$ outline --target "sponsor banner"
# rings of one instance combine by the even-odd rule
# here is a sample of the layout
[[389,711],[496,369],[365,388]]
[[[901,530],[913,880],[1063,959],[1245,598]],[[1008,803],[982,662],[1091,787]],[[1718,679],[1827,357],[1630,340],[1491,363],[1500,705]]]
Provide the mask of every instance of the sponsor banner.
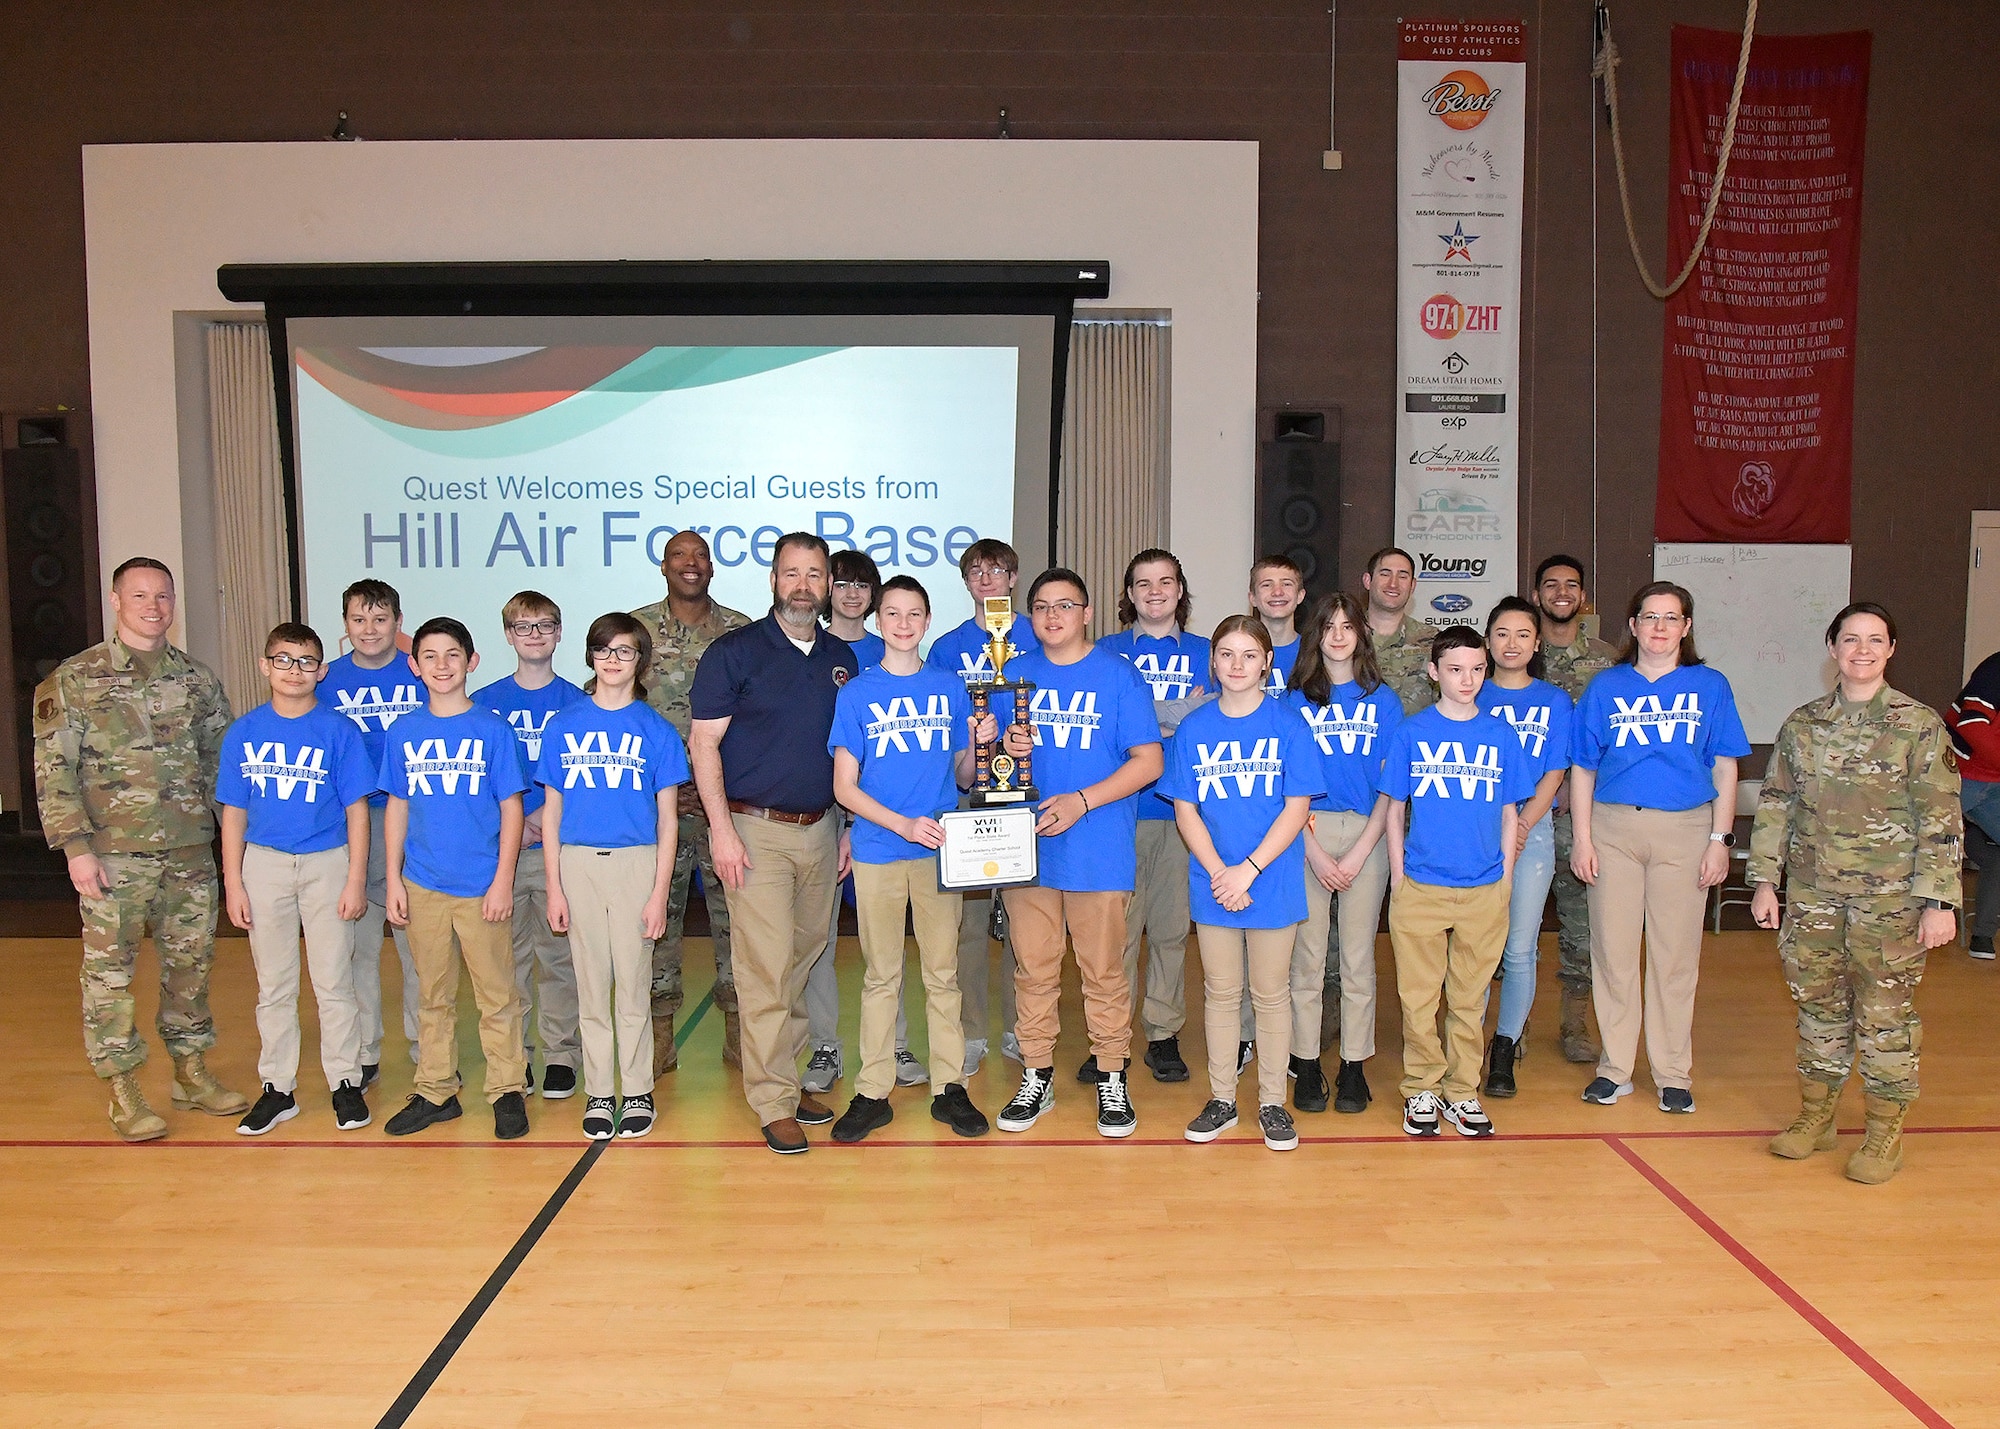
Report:
[[1409,610],[1433,627],[1478,620],[1495,599],[1514,590],[1517,581],[1520,274],[1525,118],[1525,27],[1518,21],[1406,20],[1400,23],[1398,119],[1398,453],[1394,539],[1416,559],[1417,591]]
[[[1723,198],[1695,275],[1666,305],[1656,536],[1666,542],[1842,543],[1850,540],[1852,422],[1862,171],[1871,36],[1859,33],[1755,39]],[[1740,47],[1738,34],[1676,26],[1672,37],[1668,269],[1677,273],[1691,248],[1713,179]]]

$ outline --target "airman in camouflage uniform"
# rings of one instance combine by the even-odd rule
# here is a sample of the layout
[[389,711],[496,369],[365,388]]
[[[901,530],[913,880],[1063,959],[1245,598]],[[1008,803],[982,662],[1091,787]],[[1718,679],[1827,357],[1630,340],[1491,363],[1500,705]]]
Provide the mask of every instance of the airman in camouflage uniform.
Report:
[[1947,926],[1960,896],[1962,821],[1956,765],[1944,724],[1931,709],[1884,684],[1866,702],[1848,701],[1839,689],[1794,711],[1781,726],[1763,782],[1747,875],[1762,905],[1759,922],[1777,923],[1776,886],[1783,872],[1788,909],[1779,940],[1785,975],[1798,1009],[1797,1063],[1804,1097],[1800,1119],[1772,1143],[1773,1153],[1796,1160],[1833,1145],[1835,1109],[1841,1089],[1858,1059],[1868,1107],[1868,1136],[1847,1174],[1870,1183],[1888,1179],[1899,1165],[1902,1114],[1917,1095],[1921,1025],[1911,1000],[1925,968],[1927,947],[1949,939],[1950,931],[1920,930],[1920,919],[1941,916]]
[[111,1084],[110,1118],[120,1137],[137,1141],[166,1135],[168,1125],[148,1105],[134,1075],[147,1059],[146,1043],[135,1027],[134,966],[139,943],[150,932],[160,963],[161,992],[156,1028],[174,1061],[174,1105],[227,1116],[244,1112],[248,1100],[214,1082],[202,1055],[216,1043],[207,990],[213,956],[217,881],[212,851],[215,827],[210,801],[231,709],[217,676],[165,641],[175,606],[173,580],[165,567],[144,558],[121,566],[113,579],[114,636],[66,661],[36,688],[34,701],[35,769],[41,819],[48,844],[67,853],[82,912],[82,1007],[85,1051],[97,1074]]
[[[1553,822],[1556,869],[1552,887],[1558,915],[1559,979],[1562,990],[1561,1046],[1566,1060],[1575,1063],[1595,1063],[1599,1051],[1590,1037],[1587,1018],[1592,1002],[1588,890],[1570,868],[1573,832],[1566,785]],[[1541,647],[1545,678],[1579,702],[1591,678],[1618,661],[1616,648],[1583,632],[1579,621],[1573,644],[1557,645],[1544,638]]]
[[1378,669],[1384,683],[1396,692],[1407,716],[1435,704],[1437,695],[1427,672],[1436,630],[1407,615],[1398,629],[1389,635],[1371,632]]
[[[695,868],[700,868],[716,966],[713,1000],[725,1021],[724,1062],[740,1065],[740,1029],[730,947],[730,922],[724,887],[712,860],[708,823],[691,781],[681,786],[676,859],[664,935],[654,943],[652,965],[652,1015],[654,1020],[656,1076],[678,1065],[672,1024],[683,1004],[682,973],[684,919]],[[708,546],[701,534],[684,530],[669,540],[661,563],[669,588],[668,598],[632,612],[647,628],[652,639],[653,657],[643,676],[648,704],[668,719],[685,742],[691,738],[690,688],[701,656],[719,635],[750,623],[748,616],[712,601],[707,594],[714,573]]]

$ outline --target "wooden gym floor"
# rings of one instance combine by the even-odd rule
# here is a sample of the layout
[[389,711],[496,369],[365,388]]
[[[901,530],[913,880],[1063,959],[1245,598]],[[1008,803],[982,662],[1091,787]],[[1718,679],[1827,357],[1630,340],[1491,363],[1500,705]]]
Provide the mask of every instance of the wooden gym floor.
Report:
[[[1139,1135],[1121,1145],[1096,1137],[1092,1094],[1069,1078],[1086,1050],[1073,982],[1064,1003],[1056,1110],[1030,1133],[961,1143],[928,1119],[924,1088],[895,1093],[896,1122],[859,1147],[834,1147],[820,1128],[806,1157],[771,1156],[719,1057],[721,1025],[697,990],[653,1136],[587,1151],[577,1132],[583,1101],[531,1102],[526,1141],[493,1142],[471,1016],[463,1016],[467,1117],[404,1142],[380,1132],[409,1089],[410,1065],[393,1030],[369,1129],[336,1134],[318,1073],[309,999],[299,1118],[254,1141],[224,1121],[168,1110],[169,1067],[157,1044],[142,1079],[173,1135],[138,1148],[116,1143],[80,1048],[74,940],[0,940],[0,1009],[13,1092],[0,1106],[0,1424],[11,1425],[886,1425],[2000,1425],[1999,970],[1952,947],[1934,955],[1924,990],[1926,1098],[1914,1110],[1905,1171],[1880,1189],[1849,1184],[1840,1173],[1860,1120],[1858,1088],[1848,1090],[1840,1150],[1797,1165],[1769,1157],[1763,1140],[1795,1110],[1790,1011],[1768,934],[1733,931],[1710,939],[1697,1024],[1698,1114],[1668,1119],[1649,1089],[1608,1110],[1578,1101],[1589,1074],[1556,1056],[1552,938],[1518,1099],[1493,1104],[1496,1140],[1415,1142],[1400,1135],[1394,997],[1386,997],[1368,1114],[1303,1116],[1299,1151],[1269,1154],[1246,1123],[1209,1147],[1180,1140],[1208,1088],[1135,1079]],[[214,981],[221,1077],[254,1093],[256,1041],[247,943],[223,940]],[[993,1057],[971,1089],[992,1116],[1019,1069]],[[859,968],[848,939],[842,949],[850,1040]],[[705,943],[689,944],[690,983],[704,987]],[[1201,1066],[1197,1008],[1182,1049]]]

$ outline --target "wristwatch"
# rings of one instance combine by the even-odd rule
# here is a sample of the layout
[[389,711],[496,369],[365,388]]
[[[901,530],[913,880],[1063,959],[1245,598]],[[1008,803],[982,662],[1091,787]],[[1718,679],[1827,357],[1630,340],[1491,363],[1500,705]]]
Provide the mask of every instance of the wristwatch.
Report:
[[1710,832],[1709,838],[1711,842],[1720,844],[1727,848],[1733,848],[1736,843],[1736,838],[1733,832],[1721,833]]
[[1935,899],[1926,898],[1919,900],[1921,908],[1928,911],[1955,911],[1955,905]]

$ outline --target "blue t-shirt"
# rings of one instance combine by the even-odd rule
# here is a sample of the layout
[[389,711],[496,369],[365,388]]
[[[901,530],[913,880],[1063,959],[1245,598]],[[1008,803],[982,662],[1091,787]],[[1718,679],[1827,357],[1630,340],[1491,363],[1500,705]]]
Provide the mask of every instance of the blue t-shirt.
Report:
[[1321,758],[1325,793],[1313,800],[1312,809],[1369,815],[1374,808],[1389,739],[1404,718],[1399,697],[1385,684],[1364,693],[1356,681],[1330,687],[1328,703],[1314,706],[1300,690],[1287,691],[1286,700],[1303,718]]
[[[541,756],[544,729],[555,713],[572,703],[588,698],[580,688],[560,676],[555,676],[548,685],[536,690],[522,689],[515,676],[509,676],[481,688],[473,696],[475,702],[501,715],[514,729],[521,746],[523,767],[531,772],[537,769]],[[541,807],[545,797],[540,784],[531,780],[524,797],[524,814],[533,813]],[[539,842],[524,842],[524,847],[539,846]]]
[[1498,882],[1506,871],[1502,835],[1504,808],[1532,796],[1536,778],[1517,738],[1491,718],[1452,721],[1435,705],[1408,716],[1389,739],[1381,788],[1392,800],[1409,801],[1404,856],[1404,876],[1420,883],[1451,887],[1478,887]]
[[727,797],[747,804],[794,813],[822,813],[834,804],[832,758],[825,746],[839,689],[859,672],[849,646],[826,630],[818,628],[810,654],[802,652],[787,638],[775,613],[717,638],[702,655],[689,694],[693,720],[730,719],[720,750]]
[[380,773],[382,789],[409,804],[403,871],[404,878],[432,891],[456,897],[484,896],[497,874],[502,801],[526,791],[527,780],[513,728],[499,716],[477,705],[455,716],[439,717],[425,708],[401,717],[387,746]]
[[[932,643],[926,663],[955,674],[968,681],[975,676],[991,676],[993,672],[987,653],[989,634],[974,617]],[[1025,613],[1017,609],[1013,623],[1006,633],[1010,654],[1004,673],[1008,678],[1014,677],[1018,656],[1040,649],[1030,620]]]
[[[1131,662],[1150,688],[1155,702],[1185,699],[1208,688],[1210,673],[1210,642],[1204,638],[1183,632],[1171,637],[1147,637],[1135,625],[1097,642],[1099,646]],[[1138,817],[1142,820],[1172,820],[1173,814],[1171,802],[1153,796],[1158,785],[1150,785],[1139,794]]]
[[658,794],[666,788],[689,781],[690,771],[684,742],[669,722],[642,700],[608,711],[587,696],[559,710],[543,728],[535,777],[538,783],[559,791],[562,801],[559,835],[562,844],[605,849],[655,845],[658,840]]
[[[1162,742],[1149,688],[1129,662],[1093,646],[1079,662],[1058,666],[1038,648],[1009,665],[1008,673],[1036,684],[1030,700],[1030,721],[1034,739],[1031,776],[1042,797],[1079,790],[1101,781],[1123,766],[1133,748]],[[1093,809],[1064,833],[1041,837],[1038,852],[1041,886],[1066,891],[1132,891],[1136,881],[1136,831],[1138,794]]]
[[223,738],[215,801],[247,811],[245,841],[289,855],[302,855],[345,846],[347,806],[376,792],[376,772],[354,723],[318,703],[299,717],[281,716],[266,702],[231,723]]
[[1489,679],[1483,684],[1476,698],[1479,709],[1507,721],[1516,731],[1536,784],[1549,772],[1566,770],[1570,765],[1574,701],[1563,689],[1538,678],[1521,690],[1504,690]]
[[861,671],[880,664],[886,648],[884,639],[877,632],[865,631],[859,639],[847,642]]
[[[352,652],[330,662],[315,694],[318,703],[350,718],[361,732],[371,766],[379,768],[387,745],[387,731],[399,718],[427,706],[428,699],[424,686],[403,652],[394,651],[388,665],[371,671],[357,665]],[[377,808],[387,805],[387,793],[378,791],[369,800]]]
[[1287,687],[1300,650],[1300,642],[1296,634],[1291,641],[1274,647],[1271,666],[1265,684],[1266,692],[1275,698],[1282,699]]
[[1597,771],[1592,800],[1666,811],[1683,811],[1714,802],[1712,770],[1716,757],[1741,757],[1751,752],[1727,678],[1707,665],[1680,666],[1650,682],[1632,665],[1619,663],[1603,671],[1587,686],[1575,719],[1572,756],[1574,765]]
[[[1253,853],[1283,811],[1287,797],[1322,794],[1325,784],[1314,739],[1296,710],[1268,696],[1249,715],[1231,718],[1216,701],[1187,715],[1169,744],[1158,790],[1164,797],[1195,804],[1220,857],[1231,866]],[[1294,838],[1251,883],[1251,906],[1235,914],[1223,909],[1212,895],[1209,876],[1197,860],[1189,860],[1189,897],[1193,922],[1213,926],[1263,929],[1289,926],[1307,917],[1303,838]]]
[[[828,752],[845,749],[859,761],[858,788],[891,810],[907,817],[933,817],[956,806],[958,798],[953,755],[970,744],[971,701],[963,680],[948,671],[927,665],[909,677],[896,675],[876,665],[848,683],[840,693],[828,742]],[[935,851],[911,842],[858,814],[852,822],[851,847],[855,862],[880,864],[935,856]]]

